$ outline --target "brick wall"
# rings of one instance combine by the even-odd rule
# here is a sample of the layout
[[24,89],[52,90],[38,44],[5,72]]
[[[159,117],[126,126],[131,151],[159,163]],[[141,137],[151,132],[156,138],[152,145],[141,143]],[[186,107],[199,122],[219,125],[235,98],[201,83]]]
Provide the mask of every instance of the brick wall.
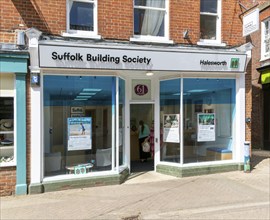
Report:
[[[66,0],[53,1],[45,0],[16,0],[10,1],[0,0],[1,7],[0,20],[1,18],[0,29],[0,37],[3,42],[15,43],[16,39],[15,34],[15,30],[20,29],[25,29],[34,27],[47,34],[60,35],[66,31]],[[98,34],[105,39],[114,39],[128,41],[133,35],[133,0],[114,0],[110,1],[104,0],[98,0]],[[169,16],[170,28],[170,39],[176,43],[185,44],[196,44],[200,36],[199,26],[200,27],[200,0],[170,0]],[[245,42],[242,36],[242,22],[238,15],[242,12],[237,0],[222,0],[222,41],[228,45],[239,45]],[[190,39],[183,39],[183,33],[188,28]],[[25,25],[21,28],[19,24]]]
[[[251,136],[252,142],[252,147],[255,148],[263,148],[264,121],[263,102],[263,95],[262,86],[259,81],[260,79],[260,73],[256,69],[265,63],[270,61],[269,60],[261,61],[261,30],[258,31],[253,33],[252,33],[248,39],[254,46],[252,53],[251,67],[252,77],[251,81],[252,83],[252,138]],[[264,20],[270,16],[270,7],[269,7],[261,11],[260,12],[260,21]]]
[[0,196],[8,196],[14,194],[15,194],[16,178],[16,167],[1,167],[0,170]]

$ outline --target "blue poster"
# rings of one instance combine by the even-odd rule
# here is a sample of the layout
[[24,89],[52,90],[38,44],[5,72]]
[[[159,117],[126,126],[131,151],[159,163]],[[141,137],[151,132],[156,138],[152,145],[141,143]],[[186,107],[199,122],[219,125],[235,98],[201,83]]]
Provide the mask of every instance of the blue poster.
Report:
[[90,117],[70,117],[72,118],[67,118],[68,132],[67,136],[68,138],[68,151],[81,150],[87,150],[92,149],[92,118]]

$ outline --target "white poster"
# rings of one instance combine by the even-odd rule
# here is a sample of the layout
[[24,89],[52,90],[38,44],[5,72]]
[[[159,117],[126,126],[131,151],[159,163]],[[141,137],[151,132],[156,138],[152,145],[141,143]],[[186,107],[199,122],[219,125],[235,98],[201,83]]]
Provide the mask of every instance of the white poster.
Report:
[[163,119],[163,142],[167,142],[178,143],[180,142],[180,131],[179,118],[180,118],[179,114],[164,114]]
[[198,126],[197,133],[198,131],[197,137],[197,141],[200,142],[215,141],[215,114],[213,113],[201,113],[197,114],[197,122]]
[[67,119],[68,129],[68,151],[81,150],[88,150],[92,148],[92,136],[91,138],[92,132],[92,121],[91,117],[72,117]]

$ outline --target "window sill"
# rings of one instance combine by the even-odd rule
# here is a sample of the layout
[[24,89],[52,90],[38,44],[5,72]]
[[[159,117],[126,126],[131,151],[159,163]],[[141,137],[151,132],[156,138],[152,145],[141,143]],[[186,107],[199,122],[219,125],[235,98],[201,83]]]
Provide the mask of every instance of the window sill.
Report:
[[62,33],[62,36],[66,37],[81,38],[93,39],[100,40],[101,38],[101,36],[99,35],[94,35],[88,34],[90,35],[85,34],[81,35],[83,34],[78,34],[66,33]]
[[155,43],[168,44],[172,44],[175,43],[171,40],[160,39],[148,38],[138,38],[134,37],[136,38],[132,37],[134,38],[130,38],[130,42],[135,42],[150,43]]
[[3,162],[5,163],[0,163],[0,167],[11,167],[16,166],[16,163],[14,162]]
[[227,45],[225,43],[211,42],[206,42],[200,41],[196,43],[198,44],[196,45],[203,46],[213,46],[220,47],[224,47]]
[[270,55],[266,55],[263,57],[261,57],[260,62],[262,62],[270,59]]

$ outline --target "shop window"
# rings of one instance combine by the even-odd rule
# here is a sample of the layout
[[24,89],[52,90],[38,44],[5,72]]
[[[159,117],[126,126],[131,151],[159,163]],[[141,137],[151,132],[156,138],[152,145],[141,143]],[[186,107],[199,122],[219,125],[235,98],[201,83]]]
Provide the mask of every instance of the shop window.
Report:
[[160,127],[160,155],[161,161],[171,162],[176,163],[180,163],[180,88],[181,90],[180,83],[180,79],[176,79],[172,80],[160,81],[160,118],[161,122]]
[[68,0],[67,3],[67,33],[64,33],[64,36],[70,36],[98,37],[97,24],[97,0]]
[[183,84],[183,141],[184,139],[183,147],[184,163],[189,163],[209,161],[226,160],[232,159],[233,149],[233,124],[235,112],[235,79],[184,79]]
[[0,166],[5,166],[10,165],[15,163],[14,156],[14,98],[12,97],[0,97]]
[[114,77],[76,76],[55,76],[45,75],[43,79],[44,83],[44,170],[45,176],[53,176],[63,174],[69,175],[84,174],[95,172],[109,171],[113,169],[112,156],[112,150],[115,147],[113,143],[115,133],[115,129],[112,125],[115,117],[114,113],[115,99],[115,87],[116,83]]
[[14,116],[14,96],[15,92],[14,87],[14,82],[15,78],[13,73],[5,73],[0,75],[0,166],[5,166],[16,165],[15,154],[15,145],[16,147],[15,140],[15,135],[14,130],[15,125]]
[[261,58],[262,60],[269,59],[270,57],[270,19],[266,19],[268,20],[262,22],[261,25],[261,37],[262,35],[261,44]]
[[221,43],[221,0],[201,0],[200,3],[200,42],[217,44],[215,43]]
[[161,0],[134,0],[134,36],[131,40],[154,41],[165,41],[169,39],[168,34],[168,7],[169,1]]

